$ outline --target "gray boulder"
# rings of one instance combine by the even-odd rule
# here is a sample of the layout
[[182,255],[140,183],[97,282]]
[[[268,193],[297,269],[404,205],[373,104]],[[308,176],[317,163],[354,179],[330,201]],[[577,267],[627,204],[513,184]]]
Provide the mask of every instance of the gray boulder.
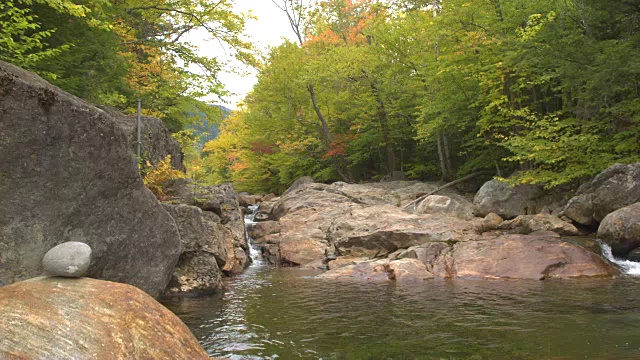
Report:
[[225,243],[225,229],[220,223],[220,219],[214,213],[203,211],[197,207],[179,204],[175,205],[164,204],[165,209],[169,212],[176,222],[180,235],[182,252],[165,293],[170,294],[203,294],[216,292],[222,290],[221,272],[220,268],[225,266],[227,258]]
[[180,240],[174,221],[141,181],[136,160],[129,149],[126,134],[114,119],[102,110],[56,88],[34,74],[0,61],[0,157],[0,206],[3,210],[0,220],[0,251],[2,258],[0,269],[0,286],[40,275],[43,271],[41,261],[47,251],[61,242],[76,241],[88,244],[92,250],[92,261],[86,276],[134,285],[153,295],[157,295],[166,285],[180,253]]
[[595,225],[601,222],[607,214],[626,206],[640,201],[640,163],[625,165],[616,163],[599,174],[590,181],[582,185],[578,190],[575,197],[570,200],[563,211],[563,215],[583,225]]
[[538,205],[536,199],[542,196],[543,192],[540,187],[533,185],[518,185],[514,187],[510,187],[507,183],[494,179],[485,183],[476,194],[473,202],[476,216],[483,217],[490,213],[494,213],[504,218],[513,218],[519,215],[534,214]]
[[179,179],[170,183],[166,189],[167,194],[173,198],[172,202],[195,206],[206,212],[213,212],[220,218],[220,222],[224,228],[226,253],[226,260],[222,269],[225,274],[236,274],[242,272],[251,262],[248,243],[245,230],[244,215],[238,203],[237,196],[232,184],[226,183],[213,186],[200,186],[187,179]]
[[43,258],[42,263],[44,271],[49,274],[54,276],[71,277],[79,278],[85,275],[89,267],[91,260],[91,248],[86,244],[79,242],[65,242],[54,247],[47,252]]
[[[597,234],[599,238],[611,246],[613,255],[617,257],[626,257],[633,250],[640,247],[640,202],[628,206],[617,210],[605,216],[600,225]],[[634,258],[638,256],[634,254]]]

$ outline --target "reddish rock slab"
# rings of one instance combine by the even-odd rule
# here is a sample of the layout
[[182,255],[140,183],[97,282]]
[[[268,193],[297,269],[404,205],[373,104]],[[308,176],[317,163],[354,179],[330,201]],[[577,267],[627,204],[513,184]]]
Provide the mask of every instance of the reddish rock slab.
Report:
[[608,277],[619,275],[619,271],[602,257],[580,246],[553,238],[540,238],[535,236],[519,235],[505,235],[491,240],[473,241],[455,244],[450,255],[453,259],[452,266],[449,276],[460,278],[506,278],[529,279],[566,278],[593,277]]
[[75,279],[51,277],[31,279],[0,288],[0,358],[7,359],[210,359],[182,321],[171,312],[145,293],[133,286],[87,278]]

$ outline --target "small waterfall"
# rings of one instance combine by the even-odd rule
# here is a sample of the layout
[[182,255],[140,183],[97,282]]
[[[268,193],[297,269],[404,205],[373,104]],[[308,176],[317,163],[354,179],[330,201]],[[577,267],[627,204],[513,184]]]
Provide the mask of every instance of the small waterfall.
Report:
[[249,214],[245,214],[244,218],[245,222],[245,232],[247,239],[249,243],[250,250],[250,254],[252,261],[252,266],[259,265],[263,265],[263,259],[260,250],[253,242],[253,240],[249,234],[248,230],[250,226],[256,224],[255,220],[255,216],[259,209],[259,205],[250,205],[248,207],[251,212]]
[[640,262],[636,262],[622,259],[618,259],[613,256],[612,253],[611,247],[607,244],[600,240],[597,240],[602,250],[603,256],[607,258],[611,262],[617,265],[621,270],[625,274],[635,276],[640,276]]

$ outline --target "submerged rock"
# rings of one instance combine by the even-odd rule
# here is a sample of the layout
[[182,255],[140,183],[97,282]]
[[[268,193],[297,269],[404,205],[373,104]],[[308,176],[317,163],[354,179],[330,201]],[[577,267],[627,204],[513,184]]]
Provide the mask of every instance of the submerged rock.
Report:
[[136,159],[128,146],[127,135],[115,120],[104,111],[49,84],[34,74],[0,61],[0,154],[0,206],[3,210],[0,219],[0,252],[2,256],[0,270],[0,286],[37,276],[42,274],[42,259],[47,251],[61,242],[74,241],[88,244],[92,250],[92,261],[87,276],[132,284],[155,296],[165,288],[179,256],[179,236],[174,222],[151,192],[142,184]]
[[91,260],[91,248],[86,244],[79,242],[65,242],[54,247],[47,252],[43,258],[42,263],[44,271],[49,274],[54,276],[71,277],[81,277],[85,275],[89,267]]
[[[600,239],[611,246],[612,254],[616,257],[625,258],[633,250],[640,247],[640,202],[628,206],[617,210],[605,216],[600,225],[597,234]],[[633,258],[637,258],[637,254],[634,254]]]
[[87,278],[73,279],[52,277],[32,279],[0,288],[0,358],[9,359],[210,359],[185,325],[171,312],[145,293],[132,286]]

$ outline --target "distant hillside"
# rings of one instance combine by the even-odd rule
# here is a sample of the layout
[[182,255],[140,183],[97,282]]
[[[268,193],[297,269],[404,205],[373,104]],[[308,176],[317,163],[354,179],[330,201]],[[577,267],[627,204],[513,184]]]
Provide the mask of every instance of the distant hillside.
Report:
[[194,130],[195,134],[200,138],[197,148],[201,150],[206,142],[213,140],[218,136],[219,132],[217,124],[219,124],[227,117],[228,117],[232,110],[222,105],[212,104],[208,104],[214,109],[209,116],[204,112],[199,112],[199,120],[188,126],[188,128]]

